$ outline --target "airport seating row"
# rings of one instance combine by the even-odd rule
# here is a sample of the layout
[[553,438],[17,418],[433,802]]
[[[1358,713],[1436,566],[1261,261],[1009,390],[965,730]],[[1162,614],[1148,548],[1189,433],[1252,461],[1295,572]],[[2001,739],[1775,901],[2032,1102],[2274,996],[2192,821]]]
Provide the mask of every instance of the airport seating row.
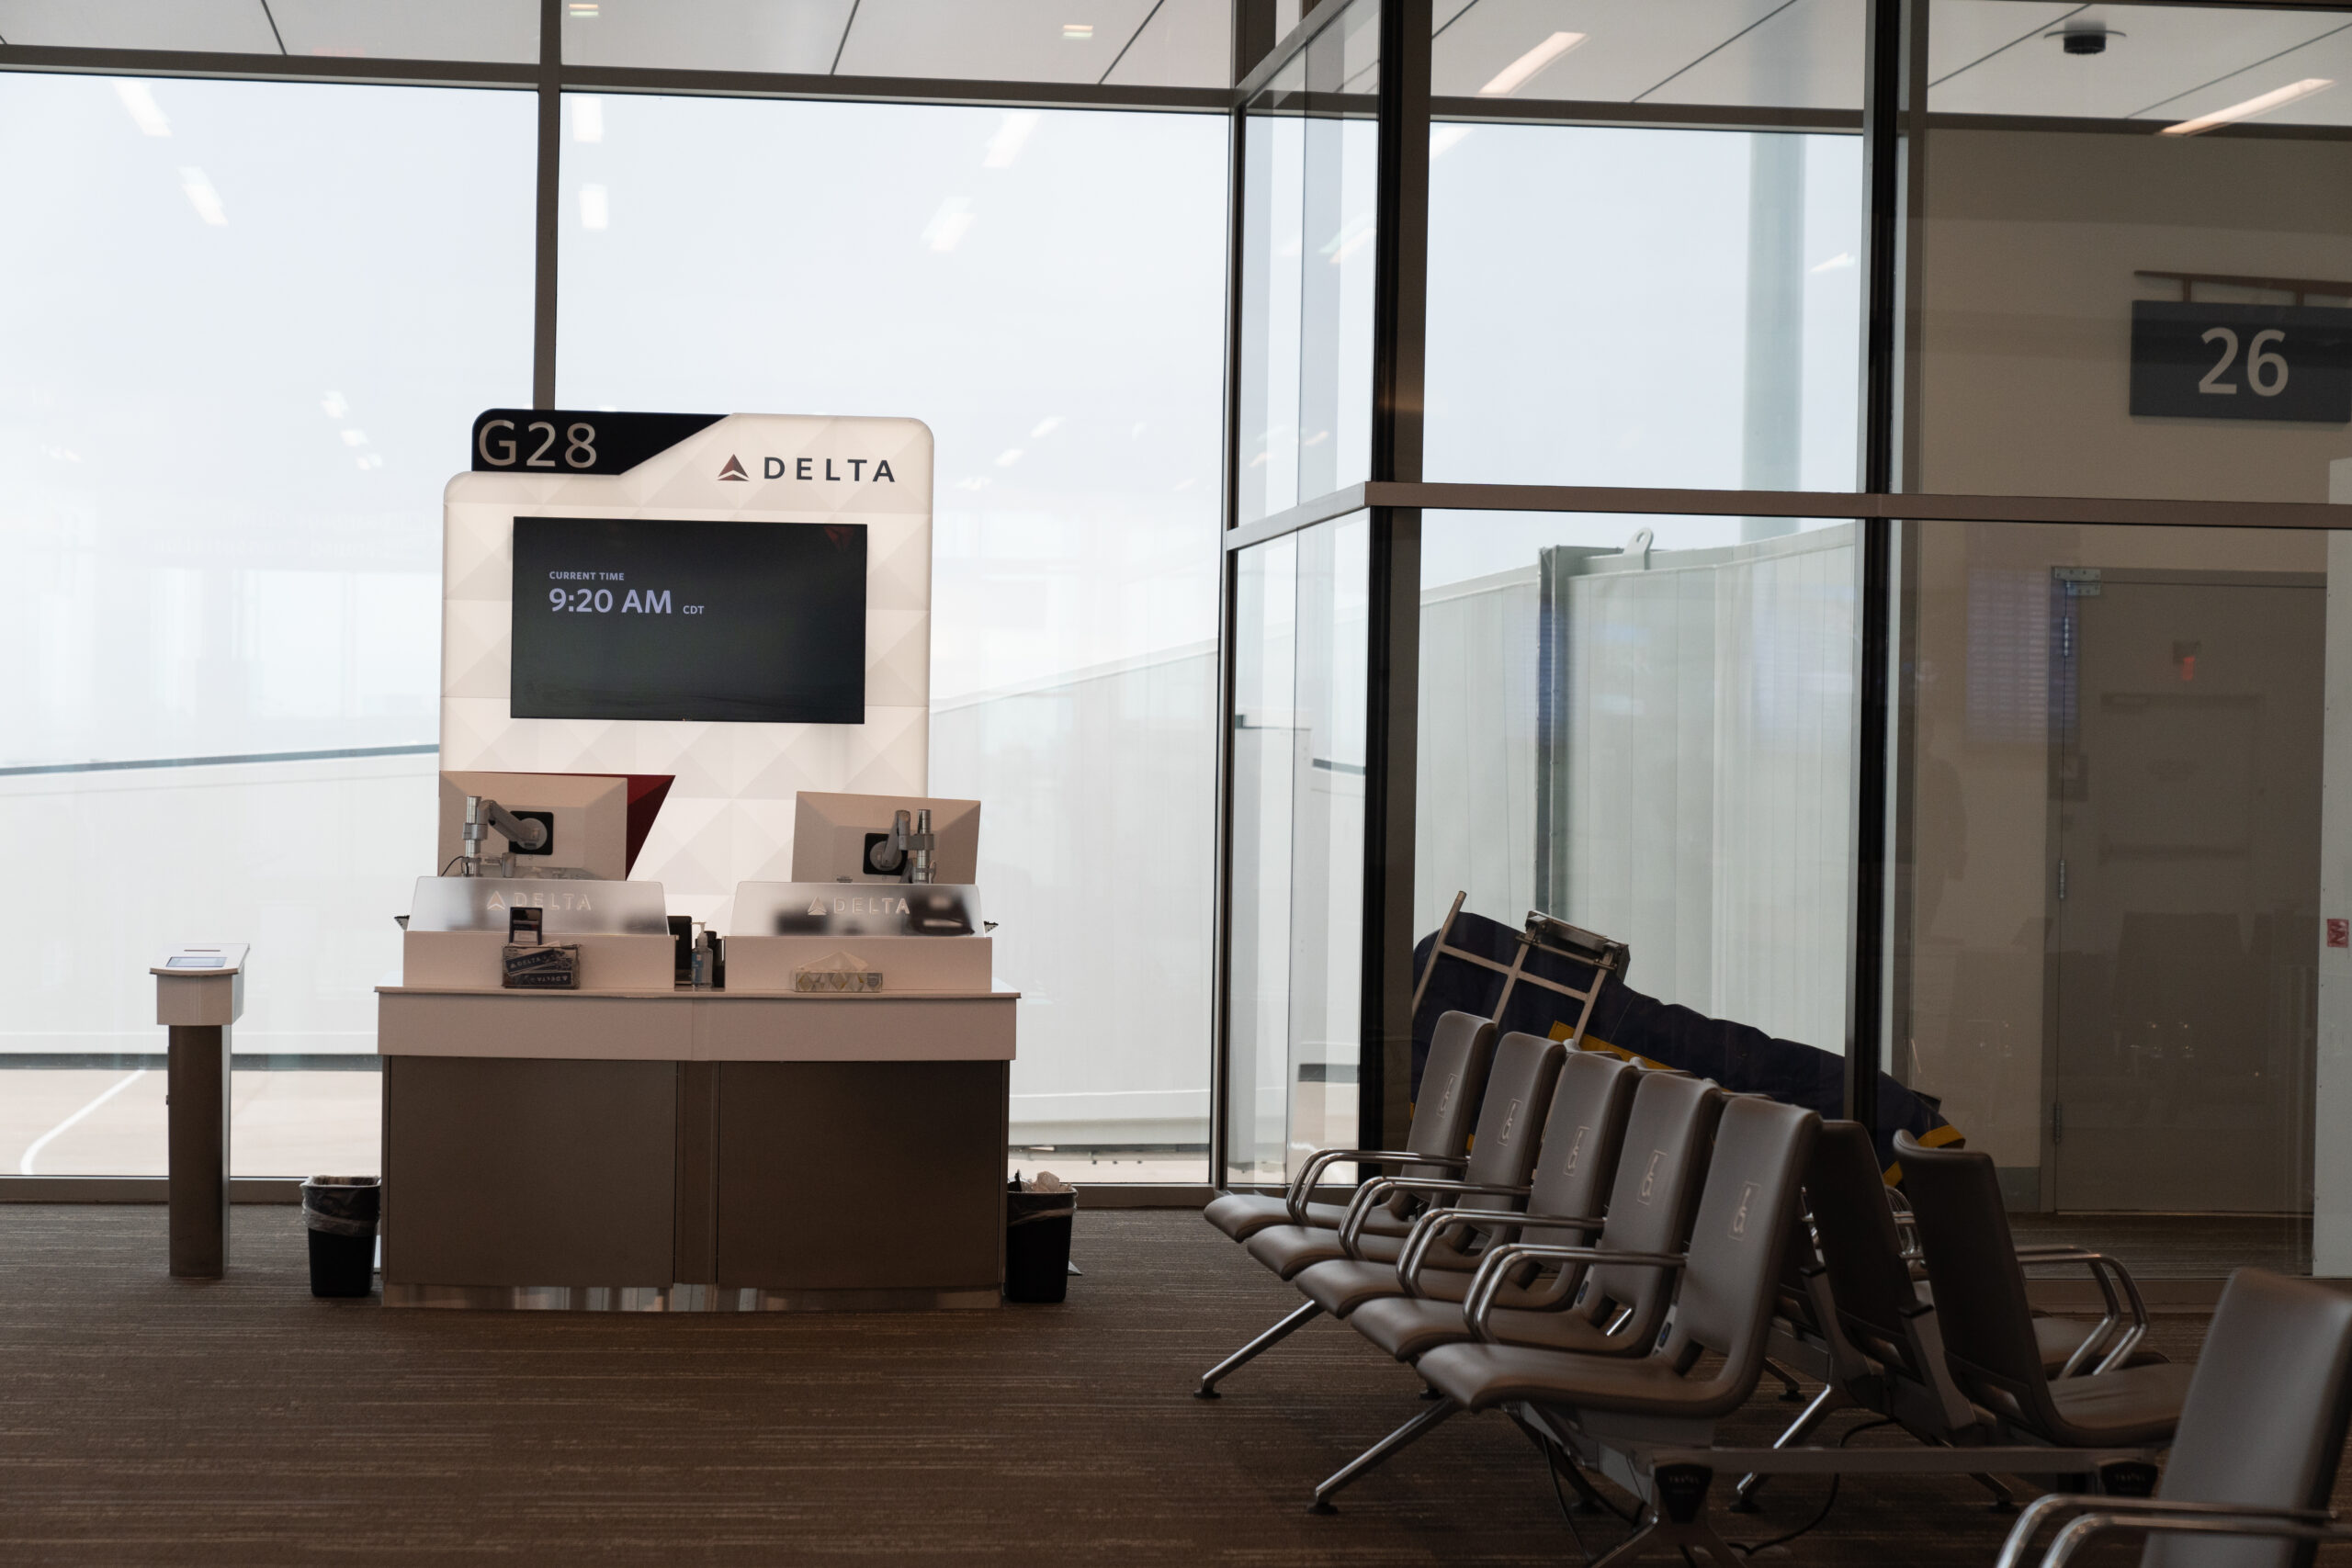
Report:
[[[2352,1538],[2327,1510],[2352,1400],[2352,1296],[2252,1269],[2232,1278],[2194,1372],[2149,1350],[2146,1305],[2120,1261],[2082,1248],[2016,1247],[1989,1156],[1898,1138],[1904,1192],[1892,1192],[1862,1126],[1663,1071],[1450,1013],[1439,1021],[1404,1149],[1318,1151],[1281,1194],[1222,1194],[1204,1215],[1302,1299],[1289,1313],[1202,1377],[1199,1397],[1317,1317],[1335,1316],[1419,1379],[1423,1408],[1316,1488],[1315,1510],[1455,1416],[1499,1412],[1536,1444],[1586,1515],[1615,1513],[1634,1529],[1600,1560],[1612,1565],[1662,1548],[1740,1562],[1708,1514],[1707,1495],[1717,1473],[1742,1473],[1734,1506],[1749,1509],[1771,1475],[1972,1474],[2006,1505],[2010,1476],[2041,1477],[2057,1487],[2021,1515],[2001,1562],[2022,1563],[2041,1527],[2063,1520],[2044,1561],[2062,1563],[2101,1531],[2152,1531],[2148,1562],[2172,1567],[2304,1563],[2319,1540]],[[2095,1325],[2036,1315],[2027,1297],[2028,1266],[2081,1266],[2098,1281],[2107,1309]],[[1770,1448],[1738,1443],[1722,1429],[1752,1401],[1768,1372],[1791,1392],[1818,1382],[1807,1406]],[[1859,1410],[1912,1440],[1857,1447],[1815,1442],[1828,1416]],[[1377,1168],[1344,1203],[1315,1201],[1317,1186],[1348,1162]],[[1627,1508],[1597,1483],[1604,1478],[1634,1498]]]

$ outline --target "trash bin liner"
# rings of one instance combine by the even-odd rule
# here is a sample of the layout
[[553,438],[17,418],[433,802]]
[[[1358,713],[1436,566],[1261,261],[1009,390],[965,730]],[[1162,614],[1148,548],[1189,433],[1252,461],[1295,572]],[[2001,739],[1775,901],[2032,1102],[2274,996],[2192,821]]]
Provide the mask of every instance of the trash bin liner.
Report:
[[[1845,1063],[1841,1055],[1770,1035],[1758,1028],[1703,1015],[1641,993],[1611,976],[1595,1005],[1583,1044],[1711,1078],[1732,1092],[1758,1094],[1834,1117],[1843,1115]],[[1414,1021],[1412,1068],[1416,1089],[1438,1018],[1452,1010],[1491,1019],[1506,976],[1458,960],[1438,965]],[[1930,1148],[1960,1143],[1962,1135],[1940,1112],[1935,1100],[1881,1073],[1878,1089],[1878,1124],[1871,1130],[1878,1158],[1890,1181],[1900,1180],[1891,1145],[1895,1131],[1907,1131]],[[1521,982],[1513,991],[1498,1032],[1524,1032],[1564,1041],[1574,1030],[1579,1004],[1552,990]],[[1508,964],[1519,949],[1520,931],[1464,910],[1455,918],[1447,944]],[[1562,953],[1539,949],[1530,952],[1524,971],[1583,988],[1590,983],[1591,966]],[[1417,979],[1430,961],[1435,934],[1416,943],[1414,971]]]
[[372,1293],[377,1231],[380,1215],[380,1179],[374,1177],[314,1177],[302,1183],[302,1205],[308,1240],[311,1294],[317,1297],[366,1297]]
[[1058,1303],[1066,1301],[1071,1236],[1077,1195],[1074,1190],[1023,1191],[1017,1179],[1008,1185],[1006,1202],[1008,1225],[1003,1294],[1007,1301],[1023,1303]]

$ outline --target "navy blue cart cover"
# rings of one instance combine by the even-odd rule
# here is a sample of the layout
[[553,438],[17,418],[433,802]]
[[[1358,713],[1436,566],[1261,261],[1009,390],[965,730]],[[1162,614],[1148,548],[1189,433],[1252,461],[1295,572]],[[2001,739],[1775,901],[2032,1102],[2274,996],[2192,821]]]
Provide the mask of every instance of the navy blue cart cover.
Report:
[[[1733,1092],[1759,1094],[1836,1118],[1844,1114],[1843,1057],[1648,997],[1611,976],[1595,1005],[1583,1045],[1709,1078]],[[1507,976],[1468,963],[1448,959],[1431,976],[1414,1021],[1412,1068],[1416,1094],[1436,1020],[1454,1010],[1491,1019]],[[1882,1072],[1878,1092],[1878,1125],[1873,1131],[1880,1163],[1891,1182],[1901,1179],[1891,1150],[1894,1133],[1905,1130],[1930,1148],[1962,1143],[1962,1135],[1928,1100]],[[1565,1041],[1573,1033],[1580,1003],[1521,977],[1498,1026],[1502,1032],[1523,1032]],[[1520,946],[1521,931],[1464,910],[1455,916],[1446,944],[1509,965]],[[1584,990],[1591,984],[1593,967],[1558,952],[1532,947],[1521,971]],[[1427,967],[1437,939],[1434,932],[1416,943],[1415,981]]]

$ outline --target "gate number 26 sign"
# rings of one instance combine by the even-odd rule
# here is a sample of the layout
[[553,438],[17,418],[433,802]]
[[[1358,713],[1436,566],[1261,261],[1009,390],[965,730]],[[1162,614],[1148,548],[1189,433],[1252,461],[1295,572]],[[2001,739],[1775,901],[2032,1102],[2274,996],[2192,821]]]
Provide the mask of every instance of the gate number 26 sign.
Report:
[[2189,303],[2142,300],[2132,304],[2131,413],[2137,416],[2343,423],[2352,420],[2352,309]]

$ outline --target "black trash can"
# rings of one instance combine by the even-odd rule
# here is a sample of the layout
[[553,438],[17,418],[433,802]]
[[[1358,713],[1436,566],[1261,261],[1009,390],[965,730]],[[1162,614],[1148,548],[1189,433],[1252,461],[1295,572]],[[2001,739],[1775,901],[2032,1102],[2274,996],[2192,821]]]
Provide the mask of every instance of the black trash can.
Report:
[[1006,1199],[1008,1225],[1003,1295],[1007,1301],[1022,1303],[1060,1303],[1066,1301],[1072,1228],[1077,1195],[1074,1190],[1038,1192],[1022,1191],[1017,1181],[1009,1184]]
[[315,1297],[367,1297],[372,1293],[377,1232],[380,1214],[380,1179],[376,1177],[314,1177],[303,1182],[302,1204],[308,1239],[311,1294]]

